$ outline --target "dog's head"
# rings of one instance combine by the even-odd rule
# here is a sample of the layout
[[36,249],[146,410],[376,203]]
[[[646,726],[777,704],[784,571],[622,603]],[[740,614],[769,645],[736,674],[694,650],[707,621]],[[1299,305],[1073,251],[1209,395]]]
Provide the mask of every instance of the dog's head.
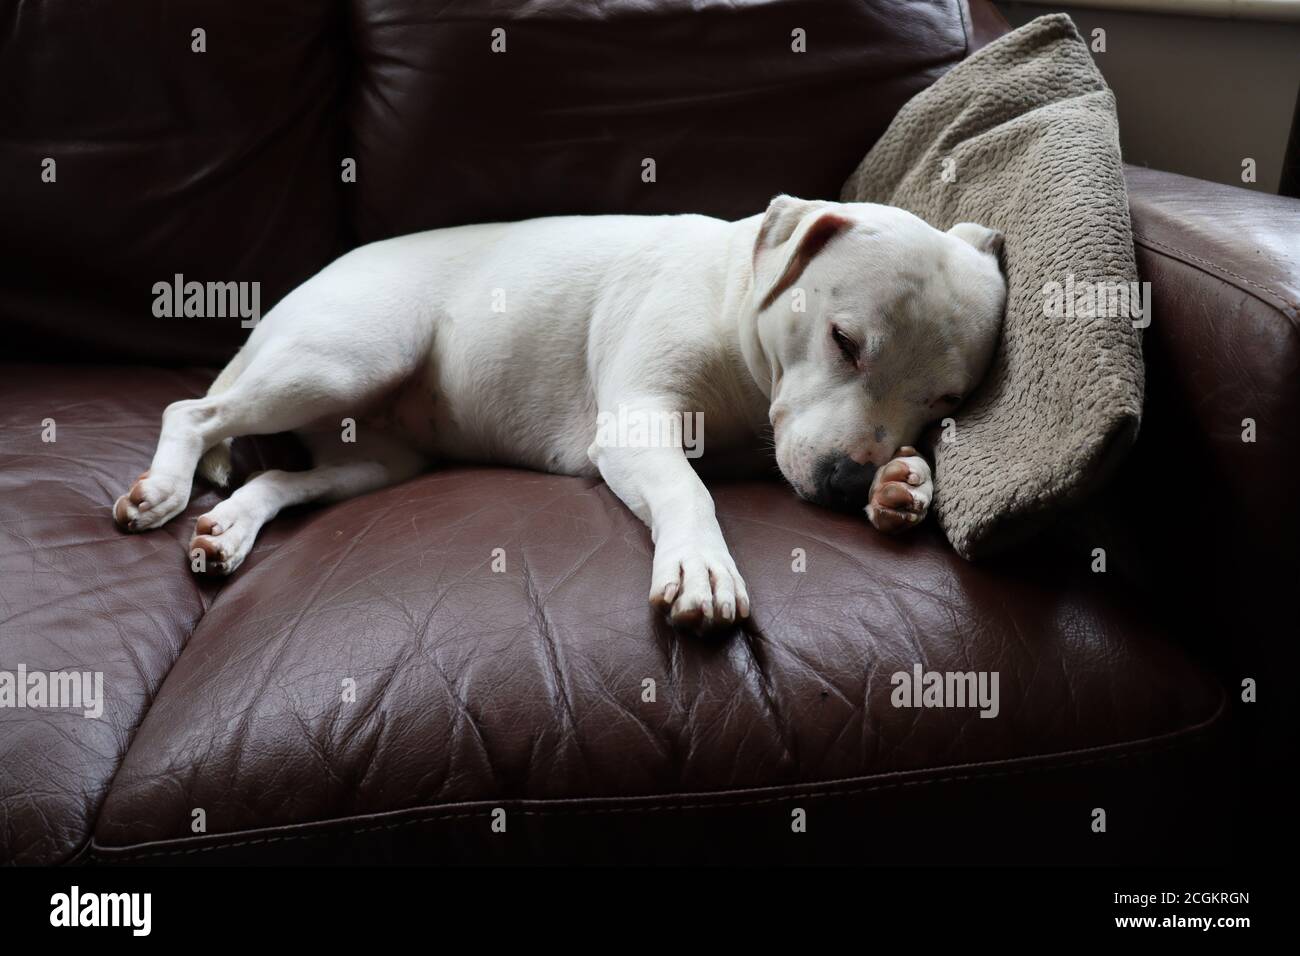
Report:
[[770,414],[779,469],[801,497],[834,507],[860,507],[866,502],[874,470],[889,461],[900,446],[915,443],[926,425],[953,414],[985,374],[994,352],[1005,306],[1006,284],[998,263],[1002,235],[977,224],[960,223],[943,233],[902,209],[872,204],[806,201],[780,195],[765,213],[753,251],[755,353],[746,357],[757,377],[770,376]]

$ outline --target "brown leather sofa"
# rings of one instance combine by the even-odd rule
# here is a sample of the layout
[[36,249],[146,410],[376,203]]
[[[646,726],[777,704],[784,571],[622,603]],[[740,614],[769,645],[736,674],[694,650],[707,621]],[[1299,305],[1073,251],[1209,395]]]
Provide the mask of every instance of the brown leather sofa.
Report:
[[[1136,245],[1156,311],[1145,341],[1149,397],[1139,445],[1105,492],[1018,553],[974,566],[956,557],[933,525],[891,540],[854,518],[815,509],[764,476],[713,481],[719,518],[755,600],[746,629],[704,640],[672,632],[645,603],[651,548],[646,529],[598,482],[486,467],[450,467],[374,495],[282,516],[231,580],[195,578],[183,550],[195,519],[218,495],[200,482],[185,518],[144,536],[117,532],[109,505],[149,463],[164,405],[200,394],[245,334],[237,318],[157,318],[151,309],[156,281],[260,281],[263,310],[346,248],[381,237],[458,223],[568,213],[756,213],[775,192],[830,198],[902,104],[1003,27],[986,2],[612,0],[308,2],[6,0],[0,23],[0,318],[6,347],[0,394],[0,670],[103,672],[104,715],[0,707],[0,862],[461,861],[1212,862],[1244,853],[1271,765],[1263,734],[1285,717],[1279,688],[1243,703],[1243,678],[1266,687],[1296,579],[1300,504],[1293,477],[1300,441],[1299,202],[1136,168],[1129,174]],[[892,707],[890,674],[924,669],[999,672],[1001,713]],[[273,438],[237,444],[243,472],[300,454]],[[1093,572],[1093,548],[1107,548],[1107,572]],[[1241,442],[1242,419],[1256,420],[1256,442]]]

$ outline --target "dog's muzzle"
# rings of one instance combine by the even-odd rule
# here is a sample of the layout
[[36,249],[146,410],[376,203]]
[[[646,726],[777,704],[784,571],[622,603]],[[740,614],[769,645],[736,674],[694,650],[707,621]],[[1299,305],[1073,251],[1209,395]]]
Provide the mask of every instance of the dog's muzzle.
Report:
[[869,501],[871,485],[876,471],[875,464],[859,464],[846,455],[837,455],[823,457],[818,463],[815,472],[815,503],[835,510],[858,511],[864,508]]

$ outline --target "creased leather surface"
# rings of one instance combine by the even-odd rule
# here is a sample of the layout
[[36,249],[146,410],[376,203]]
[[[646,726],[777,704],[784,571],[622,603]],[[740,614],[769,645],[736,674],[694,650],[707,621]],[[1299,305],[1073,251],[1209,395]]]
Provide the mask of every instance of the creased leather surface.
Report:
[[[349,207],[360,242],[442,226],[560,214],[693,212],[733,219],[754,215],[777,193],[833,199],[841,182],[904,102],[965,56],[967,42],[963,3],[947,1],[846,3],[839,0],[610,0],[596,4],[555,0],[425,3],[418,0],[355,0],[351,24],[359,67],[348,120],[359,174]],[[791,50],[795,29],[805,31],[807,53]],[[655,183],[642,181],[643,159],[656,162]],[[492,52],[493,30],[504,30],[504,52]]]
[[[103,716],[93,720],[71,711],[0,708],[0,862],[60,862],[83,844],[117,766],[157,689],[215,590],[198,584],[187,571],[183,548],[193,524],[178,520],[156,534],[129,537],[117,531],[108,517],[108,505],[151,458],[162,408],[171,400],[201,394],[211,376],[204,372],[6,365],[0,368],[0,610],[0,669],[103,671],[105,704]],[[56,442],[42,443],[42,420],[54,419]]]
[[[171,401],[203,395],[214,374],[210,370],[166,370],[135,367],[0,365],[0,670],[103,672],[104,715],[95,720],[67,710],[0,708],[0,862],[49,863],[64,861],[85,844],[108,785],[158,687],[223,582],[191,576],[184,553],[196,517],[220,499],[200,480],[186,512],[157,532],[132,536],[119,531],[108,516],[112,501],[149,465],[156,445],[162,409]],[[302,467],[305,459],[283,441],[236,442],[235,468],[242,474],[269,466]],[[250,561],[255,567],[296,524],[292,512],[261,535]],[[54,420],[54,442],[41,441],[46,418]]]
[[[863,522],[800,503],[781,485],[756,482],[714,486],[721,523],[756,601],[753,630],[707,641],[675,635],[656,619],[644,600],[651,560],[648,533],[600,483],[516,471],[468,468],[433,473],[389,490],[313,512],[295,535],[227,588],[199,626],[144,721],[98,823],[96,843],[107,849],[190,836],[193,810],[204,810],[209,835],[465,802],[679,795],[816,782],[1088,748],[1185,730],[1214,716],[1221,694],[1172,647],[1097,584],[1028,566],[989,571],[967,565],[933,532],[904,543],[873,534]],[[909,710],[892,707],[890,675],[921,661],[926,669],[999,670],[1001,715],[981,720],[973,710]],[[807,572],[792,571],[793,548],[806,549]],[[657,685],[654,703],[641,699],[646,678]],[[492,571],[494,548],[504,550],[505,571]],[[356,702],[344,700],[345,678],[356,681]]]

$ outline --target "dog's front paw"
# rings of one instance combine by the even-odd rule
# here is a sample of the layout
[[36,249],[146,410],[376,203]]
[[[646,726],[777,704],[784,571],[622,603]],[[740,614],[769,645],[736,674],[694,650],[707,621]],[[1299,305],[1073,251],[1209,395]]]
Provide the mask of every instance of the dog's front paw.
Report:
[[920,523],[926,514],[933,496],[932,472],[928,463],[909,445],[898,450],[898,456],[877,471],[871,487],[870,502],[866,509],[867,518],[877,530],[887,533],[896,533]]
[[656,548],[649,601],[653,606],[666,613],[673,626],[699,631],[732,625],[739,618],[748,617],[750,609],[746,586],[725,546],[721,544],[689,544]]

